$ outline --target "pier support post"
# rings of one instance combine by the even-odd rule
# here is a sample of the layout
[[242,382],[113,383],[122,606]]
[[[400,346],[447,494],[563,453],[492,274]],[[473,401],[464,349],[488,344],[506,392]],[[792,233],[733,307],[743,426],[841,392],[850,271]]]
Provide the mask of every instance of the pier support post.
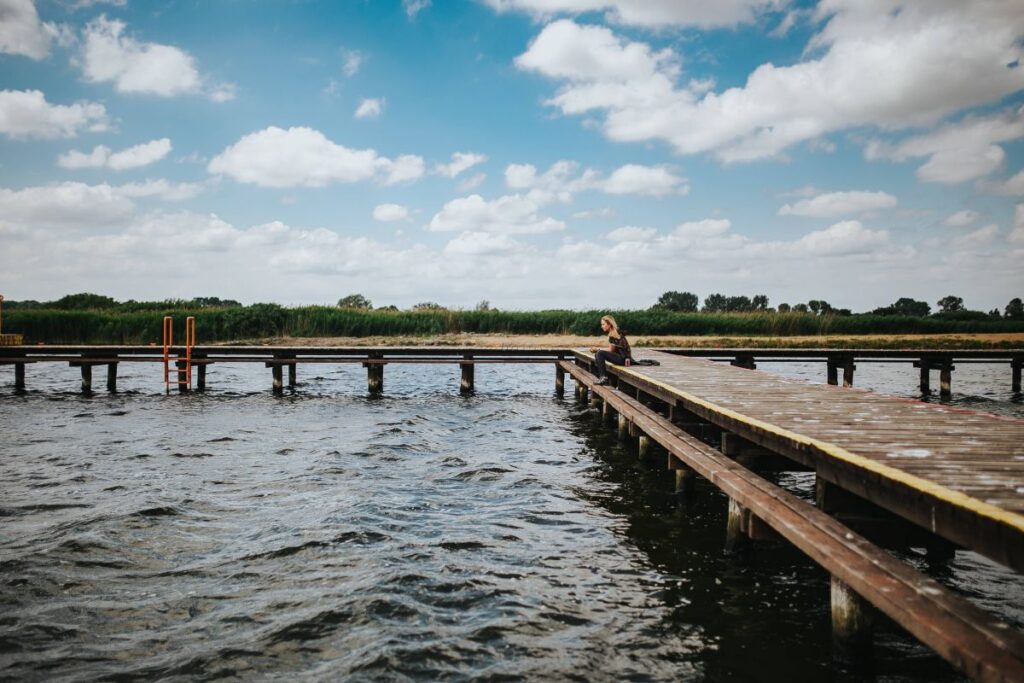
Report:
[[[675,492],[685,497],[691,495],[695,487],[697,474],[695,470],[679,462],[674,470],[675,476]],[[674,460],[670,454],[670,462]]]
[[460,391],[461,394],[471,394],[474,390],[474,371],[475,365],[472,363],[461,363],[460,366],[461,370]]
[[1016,358],[1011,363],[1011,370],[1012,376],[1011,387],[1011,391],[1015,393],[1021,393],[1021,384],[1022,368],[1024,368],[1024,359]]
[[865,600],[837,577],[832,576],[830,586],[833,656],[838,660],[862,665],[870,659],[873,634],[874,608]]
[[609,421],[611,414],[612,410],[609,405],[607,401],[603,401],[601,409],[601,417],[603,425],[607,425]]
[[281,393],[283,390],[283,366],[279,364],[272,364],[272,389],[274,393]]
[[81,389],[83,393],[88,394],[92,392],[92,364],[84,363],[80,366],[81,378]]
[[827,384],[835,386],[838,385],[838,365],[830,359],[827,363]]
[[752,370],[756,369],[755,357],[751,355],[739,355],[730,364],[734,366]]
[[913,364],[916,367],[920,369],[920,393],[925,396],[930,395],[931,391],[930,386],[930,375],[931,365],[927,360],[923,359]]
[[372,394],[380,394],[383,390],[384,368],[383,364],[377,363],[366,363],[367,371],[368,392]]
[[618,414],[617,429],[617,434],[620,441],[625,441],[628,434],[629,426],[629,422],[625,415],[621,413]]
[[641,459],[648,457],[650,446],[650,439],[647,435],[641,434],[638,438],[638,458]]
[[20,391],[25,389],[25,363],[15,363],[14,369],[15,373],[15,389]]
[[117,392],[117,382],[118,362],[113,362],[108,364],[107,365],[107,390],[110,392]]
[[742,552],[749,548],[749,538],[745,532],[744,516],[750,513],[738,502],[734,499],[730,497],[728,507],[725,549],[727,553],[733,554]]
[[555,390],[557,398],[561,398],[564,396],[565,374],[565,370],[560,365],[556,365],[555,380]]
[[197,374],[197,382],[196,387],[198,391],[205,391],[206,387],[206,379],[207,365],[203,363],[196,366]]
[[297,363],[293,363],[288,365],[288,386],[293,389],[297,384]]
[[854,373],[856,369],[856,365],[850,360],[843,368],[843,387],[852,387],[853,383]]
[[951,386],[951,377],[952,371],[956,369],[952,364],[946,363],[940,367],[940,397],[949,399],[952,395]]

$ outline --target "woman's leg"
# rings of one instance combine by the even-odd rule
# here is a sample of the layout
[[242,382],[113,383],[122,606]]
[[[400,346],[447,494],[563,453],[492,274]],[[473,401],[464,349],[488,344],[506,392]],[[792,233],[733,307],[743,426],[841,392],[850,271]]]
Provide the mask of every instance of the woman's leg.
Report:
[[610,362],[614,364],[620,365],[624,363],[624,358],[619,354],[610,352],[606,350],[600,350],[595,355],[595,362],[598,379],[606,377],[606,363]]

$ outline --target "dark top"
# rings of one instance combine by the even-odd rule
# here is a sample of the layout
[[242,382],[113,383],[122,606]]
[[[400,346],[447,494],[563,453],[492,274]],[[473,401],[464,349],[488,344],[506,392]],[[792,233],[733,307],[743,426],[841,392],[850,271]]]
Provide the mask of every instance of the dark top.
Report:
[[622,356],[624,359],[631,358],[631,348],[625,334],[620,332],[621,336],[620,337],[616,337],[610,334],[608,338],[609,344],[614,347],[614,352]]

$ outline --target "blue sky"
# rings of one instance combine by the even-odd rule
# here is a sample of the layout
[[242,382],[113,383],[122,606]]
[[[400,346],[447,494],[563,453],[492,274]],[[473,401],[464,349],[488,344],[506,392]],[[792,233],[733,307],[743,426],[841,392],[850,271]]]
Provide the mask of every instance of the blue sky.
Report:
[[209,296],[293,304],[330,303],[353,291],[401,308],[425,300],[467,308],[484,299],[501,308],[647,307],[665,290],[769,296],[772,304],[825,298],[835,306],[866,310],[907,295],[932,302],[947,294],[961,295],[969,307],[988,310],[1024,294],[1024,5],[1018,0],[821,1],[529,0],[160,3],[84,0],[0,0],[0,292],[12,299],[46,299],[81,290],[127,299]]

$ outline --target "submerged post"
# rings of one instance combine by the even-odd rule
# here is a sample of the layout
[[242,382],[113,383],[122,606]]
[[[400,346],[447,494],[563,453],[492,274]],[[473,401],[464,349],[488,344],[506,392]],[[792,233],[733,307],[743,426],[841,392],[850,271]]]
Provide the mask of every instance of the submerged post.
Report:
[[618,415],[617,428],[617,435],[620,441],[625,441],[628,434],[629,426],[629,422],[626,416],[620,412]]
[[854,373],[856,369],[856,366],[851,359],[843,368],[843,387],[852,387],[853,383]]
[[838,385],[838,365],[833,360],[829,359],[827,362],[827,384],[835,386]]
[[110,392],[116,392],[118,364],[117,362],[107,363],[107,390]]
[[836,576],[832,576],[830,588],[833,653],[836,658],[842,661],[862,663],[869,659],[872,645],[874,608],[858,594]]
[[283,366],[279,364],[275,363],[272,366],[272,389],[274,393],[279,393],[283,391]]
[[745,532],[744,515],[749,514],[747,510],[737,501],[730,497],[728,507],[725,549],[727,553],[738,553],[746,549],[749,545],[749,539]]
[[14,369],[15,371],[15,390],[25,390],[25,363],[15,363]]
[[950,398],[952,394],[951,389],[951,374],[955,367],[950,363],[945,363],[940,368],[940,396],[943,398]]
[[91,393],[92,389],[92,365],[83,362],[80,367],[81,377],[81,389],[83,393]]
[[560,365],[556,365],[555,382],[556,397],[561,398],[564,396],[565,376],[565,370]]
[[[470,362],[460,363],[461,372],[460,389],[460,394],[471,394],[474,390],[474,372],[475,364]],[[472,354],[465,354],[464,357],[471,362],[472,359]]]
[[649,452],[650,446],[650,439],[647,435],[641,434],[638,438],[638,458],[646,458]]
[[930,372],[931,368],[930,364],[927,360],[923,359],[913,364],[920,369],[920,391],[922,395],[930,395],[931,391],[930,386]]
[[292,363],[288,365],[288,386],[293,389],[297,384],[297,363]]
[[1012,375],[1011,390],[1015,393],[1021,393],[1021,385],[1022,367],[1024,367],[1024,359],[1016,358],[1011,363]]
[[204,391],[206,388],[206,379],[207,363],[200,363],[196,366],[197,374],[197,382],[196,387],[198,391]]

